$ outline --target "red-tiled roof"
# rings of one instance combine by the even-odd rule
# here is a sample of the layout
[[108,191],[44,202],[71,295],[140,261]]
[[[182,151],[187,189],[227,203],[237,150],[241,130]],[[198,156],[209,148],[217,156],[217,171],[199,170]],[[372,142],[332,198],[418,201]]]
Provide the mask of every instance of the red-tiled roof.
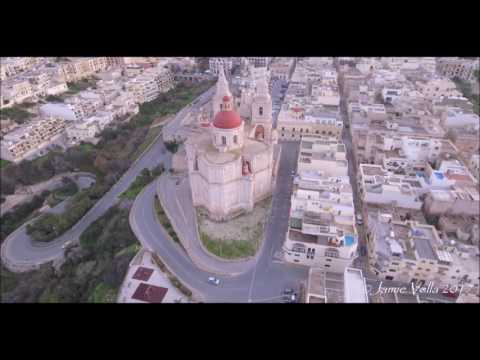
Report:
[[132,299],[138,300],[150,303],[161,303],[166,294],[168,289],[145,283],[140,283],[132,297]]
[[148,281],[153,272],[153,269],[143,267],[139,267],[135,273],[132,278],[138,280],[144,281]]

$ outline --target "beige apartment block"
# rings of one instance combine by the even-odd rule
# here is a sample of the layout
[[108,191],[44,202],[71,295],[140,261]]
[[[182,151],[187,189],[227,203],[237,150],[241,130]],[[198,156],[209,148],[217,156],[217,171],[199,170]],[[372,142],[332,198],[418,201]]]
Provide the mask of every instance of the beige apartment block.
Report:
[[19,128],[5,135],[1,141],[2,153],[2,157],[9,161],[18,162],[22,160],[27,156],[33,155],[38,150],[46,146],[58,135],[64,132],[65,128],[65,122],[63,119],[50,117],[51,118],[33,120],[27,125]]
[[279,140],[288,141],[299,141],[305,136],[316,136],[320,137],[324,136],[340,138],[343,128],[343,124],[336,113],[314,111],[306,112],[304,107],[294,105],[287,108],[282,108],[279,115],[277,128],[279,132]]

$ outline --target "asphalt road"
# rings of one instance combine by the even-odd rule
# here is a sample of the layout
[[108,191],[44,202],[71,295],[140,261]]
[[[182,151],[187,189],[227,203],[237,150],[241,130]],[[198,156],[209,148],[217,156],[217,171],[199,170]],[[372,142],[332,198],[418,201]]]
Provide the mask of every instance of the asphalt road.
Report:
[[[66,242],[77,240],[83,231],[93,222],[104,214],[108,209],[119,201],[118,196],[126,190],[144,168],[153,168],[162,162],[168,168],[171,162],[171,154],[166,150],[161,134],[143,155],[130,167],[113,187],[87,212],[87,214],[68,231],[58,238],[46,244],[35,242],[27,235],[25,229],[26,225],[21,227],[7,237],[3,243],[1,249],[1,257],[3,262],[10,270],[19,272],[32,270],[44,263],[61,258],[64,252],[63,246]],[[194,109],[197,105],[187,107],[181,110],[172,121],[175,123],[181,122],[188,111],[184,109]],[[198,99],[204,100],[211,96],[211,91],[205,97],[203,93]]]
[[[289,83],[281,80],[277,80],[273,83],[272,90],[272,105],[273,107],[272,112],[273,120],[272,118],[273,123],[273,127],[276,128],[277,127],[277,123],[278,117],[282,103],[283,103],[284,95],[286,93],[282,93],[282,86],[283,84],[287,84]],[[279,105],[275,105],[276,102]]]
[[[266,227],[264,242],[253,268],[237,276],[221,276],[210,273],[197,267],[180,246],[167,238],[163,229],[158,222],[153,205],[156,188],[156,183],[150,184],[137,198],[130,212],[130,222],[132,229],[144,247],[158,254],[162,260],[172,272],[206,302],[280,302],[282,290],[288,287],[298,289],[300,282],[306,282],[309,270],[305,267],[282,263],[277,258],[277,254],[281,251],[288,225],[292,181],[291,172],[296,166],[298,143],[283,143],[281,160],[278,173],[277,184],[272,203],[272,211]],[[209,284],[207,280],[209,276],[215,276],[222,281],[218,287]]]
[[234,275],[243,273],[254,265],[254,259],[242,261],[227,261],[212,256],[205,251],[202,245],[197,228],[196,212],[193,206],[189,181],[188,176],[171,176],[164,174],[158,181],[157,192],[163,207],[168,215],[173,227],[182,241],[182,243],[193,262],[200,268],[204,270],[222,275]]

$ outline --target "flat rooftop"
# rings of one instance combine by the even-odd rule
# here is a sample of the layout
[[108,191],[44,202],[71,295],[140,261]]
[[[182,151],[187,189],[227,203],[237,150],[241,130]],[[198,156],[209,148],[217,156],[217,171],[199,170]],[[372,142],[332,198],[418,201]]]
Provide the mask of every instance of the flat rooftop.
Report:
[[371,165],[361,164],[360,166],[364,174],[368,176],[382,176],[382,178],[385,174],[385,170],[383,170],[381,166]]
[[346,268],[345,273],[345,286],[344,303],[368,303],[368,297],[364,278],[360,269]]
[[[310,302],[312,302],[312,295],[316,298],[314,302],[321,303],[344,303],[344,274],[326,272],[322,269],[316,268],[311,268],[309,274],[308,287],[307,291],[310,296]],[[321,296],[327,297],[325,300],[319,297]]]

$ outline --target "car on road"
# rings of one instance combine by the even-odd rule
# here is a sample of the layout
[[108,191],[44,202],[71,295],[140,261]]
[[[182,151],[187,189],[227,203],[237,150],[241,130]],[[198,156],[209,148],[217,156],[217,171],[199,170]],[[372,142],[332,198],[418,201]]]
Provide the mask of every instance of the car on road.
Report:
[[213,285],[218,286],[220,284],[220,280],[218,278],[214,277],[209,277],[208,279],[208,283],[212,284]]
[[356,221],[357,225],[363,225],[363,220],[362,215],[358,214],[356,216]]
[[72,242],[72,240],[68,240],[70,241],[64,242],[66,243],[62,245],[62,249],[66,249]]
[[283,295],[290,295],[294,294],[294,290],[291,288],[286,288],[285,290],[284,288]]
[[298,297],[297,293],[294,292],[294,293],[288,295],[284,295],[283,300],[284,303],[296,303],[298,299]]

